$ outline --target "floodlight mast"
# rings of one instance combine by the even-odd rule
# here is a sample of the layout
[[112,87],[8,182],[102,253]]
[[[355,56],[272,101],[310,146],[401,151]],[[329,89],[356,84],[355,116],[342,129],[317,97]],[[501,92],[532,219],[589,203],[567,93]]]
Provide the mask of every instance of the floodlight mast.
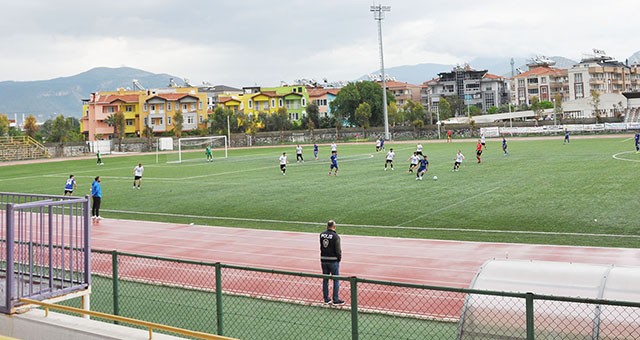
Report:
[[386,78],[384,66],[383,50],[382,35],[382,27],[381,23],[384,18],[384,12],[388,12],[392,9],[390,6],[374,5],[370,7],[370,11],[374,13],[374,20],[378,21],[379,48],[380,54],[381,71],[383,99],[383,110],[385,133],[385,140],[390,140],[387,103],[386,84]]

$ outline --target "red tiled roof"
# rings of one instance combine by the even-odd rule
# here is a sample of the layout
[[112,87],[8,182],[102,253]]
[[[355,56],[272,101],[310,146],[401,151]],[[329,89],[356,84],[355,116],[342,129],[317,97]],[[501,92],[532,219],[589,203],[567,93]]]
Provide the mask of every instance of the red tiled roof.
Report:
[[[405,82],[391,81],[386,81],[386,84],[387,88],[394,88],[399,87],[397,88],[415,87],[419,87],[419,85],[410,84]],[[380,83],[381,85],[381,82],[377,82]]]
[[225,97],[227,98],[222,98],[218,100],[218,103],[225,103],[231,101],[240,102],[239,100],[229,97]]
[[520,74],[515,76],[514,78],[525,78],[535,76],[552,75],[556,76],[560,76],[568,73],[567,69],[562,69],[545,66],[538,66],[540,67],[535,67],[526,72]]
[[101,95],[96,99],[94,99],[94,103],[99,104],[110,104],[116,101],[121,101],[127,103],[137,103],[139,99],[139,95],[135,94],[136,95],[115,95],[112,94],[108,95]]
[[252,98],[261,95],[263,95],[270,98],[275,97],[279,97],[276,91],[262,91],[258,93],[257,93],[252,96]]
[[183,98],[187,96],[192,96],[187,93],[165,93],[163,94],[158,94],[147,99],[147,100],[157,97],[170,101],[175,101]]
[[492,79],[501,79],[504,77],[500,77],[500,76],[488,73],[486,73],[483,77],[483,78]]

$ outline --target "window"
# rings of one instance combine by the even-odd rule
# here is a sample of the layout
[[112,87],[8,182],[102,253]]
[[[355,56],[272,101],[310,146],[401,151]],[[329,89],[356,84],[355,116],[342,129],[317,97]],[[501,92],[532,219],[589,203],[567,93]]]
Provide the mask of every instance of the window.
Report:
[[187,119],[187,124],[192,124],[194,123],[193,118],[194,117],[190,115],[186,117]]
[[143,105],[143,111],[145,111],[145,113],[148,109],[147,105],[145,102]]
[[203,123],[203,115],[199,115],[199,123]]
[[182,107],[182,111],[185,112],[186,112],[188,108],[187,105],[188,104],[183,104]]
[[150,107],[150,109],[151,113],[155,113],[156,109],[156,106],[152,104]]
[[547,77],[542,77],[541,76],[540,81],[542,84],[546,84],[547,82]]
[[271,99],[271,107],[275,107],[275,99]]
[[193,111],[197,110],[196,109],[196,106],[193,102],[190,106],[190,110]]
[[575,97],[578,98],[583,98],[584,96],[583,84],[581,83],[575,85]]
[[199,101],[198,104],[198,109],[201,110],[202,110],[202,102]]
[[253,105],[253,101],[251,100],[249,100],[248,103],[248,107],[251,109]]
[[528,78],[527,81],[528,84],[538,84],[538,78]]
[[302,87],[298,87],[298,93],[302,93]]
[[172,106],[171,102],[168,102],[167,105],[167,110],[170,111],[172,110]]
[[306,98],[303,97],[301,100],[301,104],[303,108],[304,107],[306,106]]
[[283,107],[283,100],[281,97],[279,100],[279,107]]
[[168,125],[172,125],[172,116],[168,116],[167,119],[167,123]]
[[128,105],[125,107],[125,111],[128,112],[133,112],[133,107],[132,105]]
[[126,121],[126,125],[129,126],[133,126],[134,124],[134,120],[132,119],[127,119]]
[[581,73],[577,73],[575,74],[574,75],[574,81],[577,83],[582,83],[582,75]]
[[519,79],[518,81],[518,85],[519,87],[523,87],[525,86],[525,82],[524,79]]

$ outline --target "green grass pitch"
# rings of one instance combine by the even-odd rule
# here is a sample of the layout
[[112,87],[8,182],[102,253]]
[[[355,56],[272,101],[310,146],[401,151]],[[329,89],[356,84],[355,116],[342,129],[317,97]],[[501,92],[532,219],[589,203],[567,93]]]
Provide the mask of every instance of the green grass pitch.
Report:
[[[375,152],[374,143],[338,144],[340,170],[338,177],[328,176],[329,145],[320,145],[320,160],[314,160],[311,146],[305,145],[305,163],[295,163],[295,145],[230,150],[228,159],[221,158],[222,150],[214,150],[215,162],[206,162],[203,150],[183,154],[184,163],[166,163],[178,157],[172,154],[161,154],[156,165],[156,153],[122,156],[107,155],[103,157],[105,165],[97,166],[94,158],[0,167],[0,191],[52,194],[62,194],[65,181],[69,174],[75,174],[79,185],[75,195],[87,194],[94,176],[101,175],[103,190],[102,215],[107,218],[124,218],[207,225],[314,232],[322,230],[327,220],[335,219],[344,234],[482,241],[626,247],[637,247],[640,240],[640,209],[639,190],[640,156],[634,152],[633,141],[627,135],[610,138],[574,138],[570,144],[563,145],[562,138],[509,140],[509,156],[503,156],[500,139],[489,139],[480,165],[475,160],[475,140],[450,143],[422,142],[431,164],[424,181],[415,181],[415,175],[407,173],[408,158],[415,150],[416,142],[387,142],[384,147],[396,150],[395,170],[383,171],[386,152]],[[132,190],[133,168],[140,161],[145,167],[142,190]],[[459,148],[467,156],[459,172],[452,172],[453,158]],[[280,173],[278,158],[286,150],[290,161],[285,177]]]

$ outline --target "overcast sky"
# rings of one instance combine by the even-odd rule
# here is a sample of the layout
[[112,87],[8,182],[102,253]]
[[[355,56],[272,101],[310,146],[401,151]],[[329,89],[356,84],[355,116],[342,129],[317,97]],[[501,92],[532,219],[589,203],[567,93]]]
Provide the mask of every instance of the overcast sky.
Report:
[[[377,24],[370,11],[371,1],[357,0],[289,0],[271,1],[249,0],[238,1],[194,0],[189,1],[141,0],[84,1],[76,0],[0,0],[0,80],[39,80],[73,75],[100,66],[113,67],[126,66],[188,78],[195,85],[204,81],[241,87],[253,85],[272,86],[302,78],[352,80],[380,68]],[[607,54],[622,61],[640,48],[637,15],[640,11],[640,0],[582,1],[540,0],[536,1],[490,0],[480,1],[386,0],[380,4],[392,7],[383,21],[383,37],[386,67],[427,63],[457,64],[467,62],[476,57],[529,57],[533,55],[562,56],[577,60],[594,48],[605,50]]]

